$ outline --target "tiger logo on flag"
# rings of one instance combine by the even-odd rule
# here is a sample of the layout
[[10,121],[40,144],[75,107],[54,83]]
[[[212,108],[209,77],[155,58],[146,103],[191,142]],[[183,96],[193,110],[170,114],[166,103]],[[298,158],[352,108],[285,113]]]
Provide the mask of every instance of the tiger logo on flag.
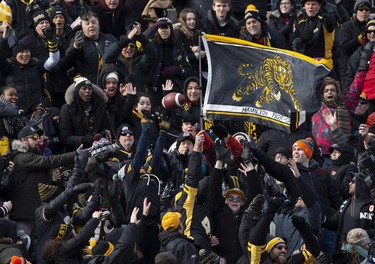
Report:
[[289,95],[296,110],[300,110],[300,105],[297,99],[296,93],[294,89],[292,66],[293,65],[278,54],[274,54],[273,56],[263,60],[255,70],[251,64],[241,64],[237,70],[238,75],[245,77],[245,79],[233,94],[232,99],[238,102],[242,100],[244,96],[247,96],[257,90],[262,89],[262,92],[255,102],[255,106],[261,108],[265,104],[269,104],[274,101],[278,102],[281,98],[281,91],[282,91]]

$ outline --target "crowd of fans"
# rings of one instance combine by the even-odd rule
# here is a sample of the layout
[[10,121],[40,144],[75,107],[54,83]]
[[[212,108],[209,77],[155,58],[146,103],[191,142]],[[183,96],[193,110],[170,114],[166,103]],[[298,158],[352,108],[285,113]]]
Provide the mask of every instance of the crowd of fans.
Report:
[[[170,1],[70,0],[46,1],[0,0],[0,38],[0,263],[221,263],[375,263],[375,249],[372,242],[375,237],[374,209],[375,205],[375,21],[370,18],[370,0],[301,0],[272,0],[275,10],[267,12],[267,0]],[[198,38],[205,33],[244,39],[261,45],[294,51],[319,60],[330,60],[335,66],[319,87],[306,87],[320,92],[321,106],[315,113],[308,113],[306,122],[290,133],[247,122],[202,119],[201,112],[206,82],[207,60]],[[182,93],[187,101],[181,107],[165,108],[161,98],[172,92]],[[228,67],[225,63],[211,67]]]

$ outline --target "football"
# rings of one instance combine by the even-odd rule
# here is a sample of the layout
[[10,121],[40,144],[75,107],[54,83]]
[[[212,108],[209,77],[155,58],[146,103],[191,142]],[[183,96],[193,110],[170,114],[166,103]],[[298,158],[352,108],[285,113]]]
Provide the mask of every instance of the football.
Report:
[[164,108],[169,109],[174,109],[182,107],[182,106],[186,101],[185,97],[181,93],[171,92],[173,93],[169,93],[162,98],[162,104]]

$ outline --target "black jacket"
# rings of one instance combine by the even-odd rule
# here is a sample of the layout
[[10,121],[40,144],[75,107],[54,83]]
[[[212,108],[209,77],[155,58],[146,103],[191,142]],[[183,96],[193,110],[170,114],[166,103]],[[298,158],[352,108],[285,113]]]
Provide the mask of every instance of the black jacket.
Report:
[[208,13],[207,18],[202,21],[201,23],[201,27],[203,32],[209,34],[220,35],[230,37],[238,38],[240,35],[239,23],[236,19],[228,14],[226,18],[226,25],[223,27],[220,26],[216,17],[215,13],[212,9],[208,11]]

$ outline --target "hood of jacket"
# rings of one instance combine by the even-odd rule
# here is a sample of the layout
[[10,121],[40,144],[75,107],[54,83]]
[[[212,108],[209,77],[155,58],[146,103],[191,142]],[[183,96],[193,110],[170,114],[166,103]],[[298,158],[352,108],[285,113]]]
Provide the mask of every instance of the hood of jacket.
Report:
[[[78,96],[75,90],[75,86],[73,82],[67,89],[65,95],[65,100],[68,105],[71,105],[74,101],[78,101],[76,97]],[[92,84],[93,90],[92,99],[95,100],[102,101],[105,103],[107,103],[108,99],[103,90],[96,85],[94,84]]]

